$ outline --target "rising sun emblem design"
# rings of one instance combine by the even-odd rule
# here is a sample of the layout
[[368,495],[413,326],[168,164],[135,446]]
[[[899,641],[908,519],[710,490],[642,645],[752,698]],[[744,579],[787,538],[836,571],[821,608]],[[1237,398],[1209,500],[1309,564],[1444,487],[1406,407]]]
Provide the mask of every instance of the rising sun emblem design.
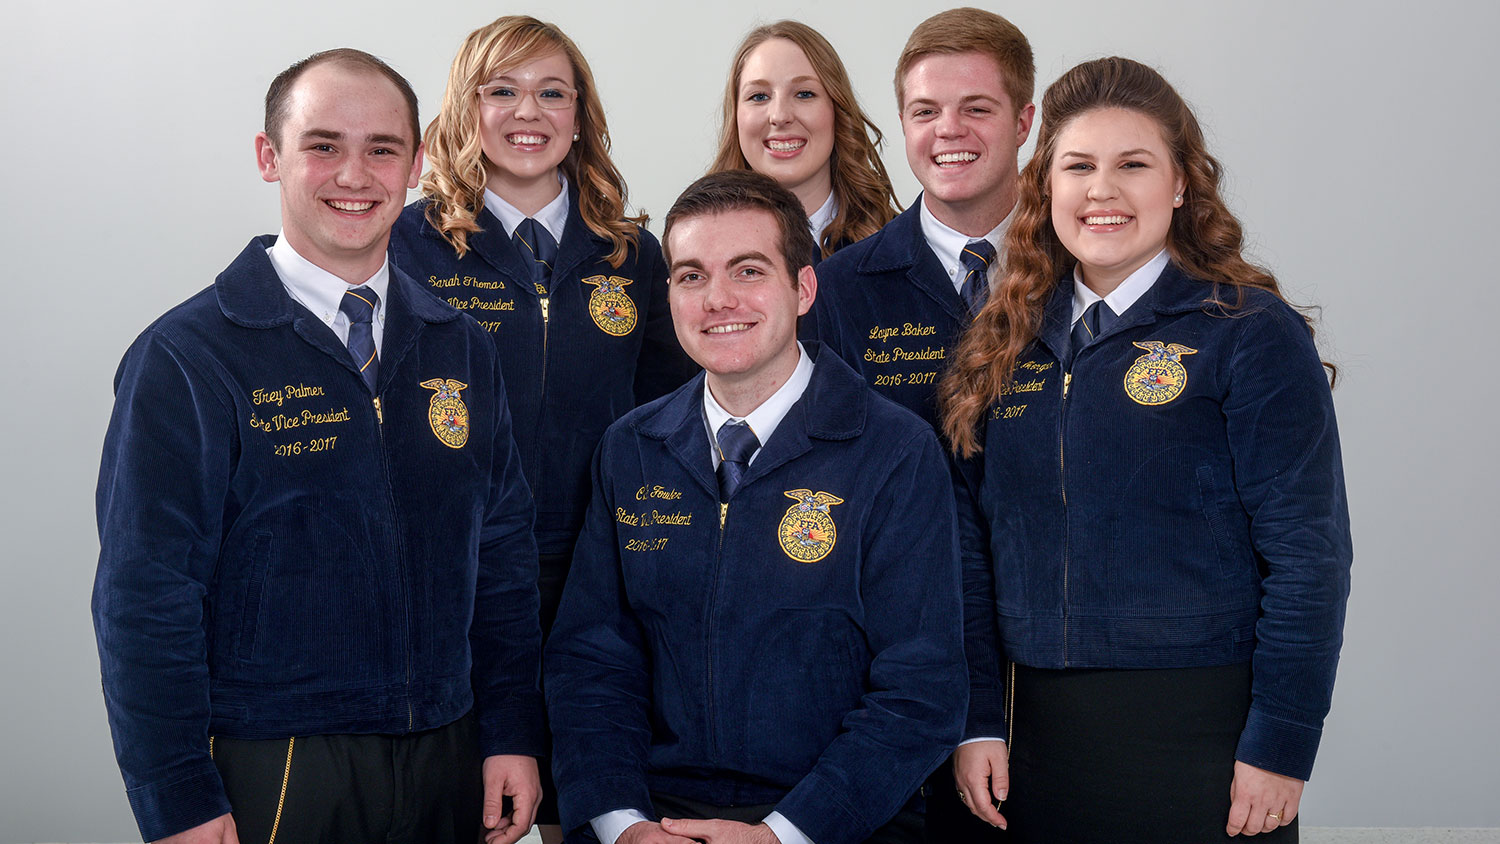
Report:
[[832,550],[836,541],[836,528],[830,513],[830,506],[844,503],[843,499],[823,491],[815,492],[809,489],[798,489],[783,492],[786,496],[797,502],[788,508],[778,527],[778,538],[783,551],[793,560],[803,563],[814,563],[826,557]]
[[1147,351],[1130,366],[1124,378],[1124,389],[1130,398],[1140,404],[1150,406],[1162,405],[1178,397],[1185,390],[1188,374],[1180,359],[1186,355],[1195,354],[1197,350],[1176,343],[1166,344],[1159,341],[1145,341],[1132,344]]
[[627,335],[635,328],[638,319],[636,305],[629,295],[623,291],[626,286],[633,284],[631,280],[615,276],[597,275],[582,279],[583,283],[593,285],[595,289],[590,294],[588,305],[589,312],[596,325],[607,334],[618,337]]
[[431,397],[428,410],[428,418],[432,431],[443,444],[451,448],[461,448],[466,444],[470,431],[468,410],[458,393],[469,386],[453,379],[431,379],[419,385],[437,392]]

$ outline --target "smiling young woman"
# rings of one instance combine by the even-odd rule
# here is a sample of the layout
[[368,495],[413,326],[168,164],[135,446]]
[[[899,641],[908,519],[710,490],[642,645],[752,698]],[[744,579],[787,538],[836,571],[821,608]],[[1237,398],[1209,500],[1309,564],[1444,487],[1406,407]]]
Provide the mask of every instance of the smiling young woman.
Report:
[[1022,173],[1005,278],[961,342],[939,389],[945,434],[975,472],[979,501],[964,529],[968,629],[972,716],[1007,727],[959,746],[955,778],[973,812],[996,824],[996,798],[1013,840],[1210,841],[1244,833],[1279,842],[1297,840],[1296,814],[1329,707],[1342,633],[1352,551],[1332,393],[1306,317],[1286,303],[1274,277],[1242,257],[1242,228],[1219,196],[1220,170],[1189,107],[1158,72],[1128,59],[1108,58],[1077,65],[1051,86],[1043,99],[1038,151]]
[[896,215],[899,208],[878,149],[884,137],[858,104],[845,67],[830,43],[814,29],[797,21],[784,20],[751,30],[735,53],[725,93],[718,152],[708,172],[749,169],[769,176],[798,196],[809,219],[817,246],[815,262],[839,249],[872,234]]
[[[425,132],[430,169],[421,181],[423,198],[405,209],[392,232],[392,260],[453,307],[474,316],[496,341],[522,467],[536,503],[535,533],[540,553],[541,618],[544,635],[550,628],[589,495],[589,460],[607,425],[639,404],[675,389],[696,371],[675,339],[667,298],[667,271],[657,240],[642,227],[647,218],[626,216],[626,186],[610,157],[610,138],[591,69],[576,45],[554,25],[524,16],[506,16],[469,34],[454,57],[441,111]],[[554,792],[543,761],[544,800],[536,816],[547,842],[561,840]]]

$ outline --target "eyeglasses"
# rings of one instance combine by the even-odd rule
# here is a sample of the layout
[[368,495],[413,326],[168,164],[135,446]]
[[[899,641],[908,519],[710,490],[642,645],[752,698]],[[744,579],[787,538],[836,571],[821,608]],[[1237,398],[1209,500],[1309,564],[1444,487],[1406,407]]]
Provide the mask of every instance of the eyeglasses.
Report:
[[530,88],[506,84],[486,84],[476,89],[481,103],[486,106],[504,109],[515,109],[527,95],[531,96],[538,107],[545,109],[565,109],[574,105],[579,94],[576,89],[560,86],[550,86],[538,88]]

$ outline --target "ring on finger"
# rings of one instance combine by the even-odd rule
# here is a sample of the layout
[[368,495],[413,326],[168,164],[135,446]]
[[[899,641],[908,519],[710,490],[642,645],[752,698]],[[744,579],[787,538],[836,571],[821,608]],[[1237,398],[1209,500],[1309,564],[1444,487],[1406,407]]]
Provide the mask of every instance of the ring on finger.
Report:
[[968,795],[960,789],[957,791],[959,798],[960,796],[961,801],[966,802],[968,801]]
[[1267,817],[1278,822],[1279,823],[1281,819],[1281,814],[1277,812],[1267,812]]

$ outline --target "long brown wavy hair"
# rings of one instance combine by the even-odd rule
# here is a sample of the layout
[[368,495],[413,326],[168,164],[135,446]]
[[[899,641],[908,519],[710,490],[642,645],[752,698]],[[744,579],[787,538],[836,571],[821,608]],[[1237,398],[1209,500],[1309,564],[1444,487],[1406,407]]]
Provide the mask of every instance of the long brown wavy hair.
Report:
[[557,51],[566,55],[572,67],[578,94],[579,136],[560,166],[578,192],[578,212],[589,230],[613,243],[607,261],[618,268],[638,241],[638,227],[648,221],[647,215],[625,216],[627,188],[610,155],[611,140],[591,69],[576,45],[556,26],[528,16],[505,16],[467,35],[452,63],[441,109],[424,136],[430,168],[421,181],[422,194],[430,200],[425,216],[462,257],[466,252],[468,235],[482,230],[477,222],[491,164],[481,149],[478,89],[496,73]]
[[900,207],[880,155],[883,134],[861,109],[843,63],[830,43],[816,30],[798,21],[783,20],[756,28],[747,34],[734,56],[724,96],[718,152],[708,172],[751,169],[739,145],[736,115],[741,74],[749,53],[770,38],[783,38],[795,44],[807,58],[834,105],[834,140],[830,163],[832,191],[839,209],[823,234],[822,252],[826,258],[840,242],[854,242],[875,233],[895,216]]
[[[1052,224],[1049,179],[1058,135],[1076,117],[1098,109],[1117,108],[1141,113],[1155,121],[1186,184],[1182,206],[1174,212],[1165,245],[1171,259],[1186,275],[1209,282],[1203,305],[1230,317],[1244,304],[1246,288],[1259,288],[1286,301],[1273,274],[1243,258],[1243,228],[1219,195],[1222,167],[1207,151],[1202,131],[1189,106],[1156,70],[1129,59],[1113,57],[1082,63],[1064,74],[1046,90],[1042,103],[1042,122],[1035,154],[1020,175],[1018,206],[1006,239],[1006,272],[1000,285],[964,335],[937,391],[943,431],[957,454],[966,458],[980,451],[978,424],[991,403],[1003,396],[1019,357],[1038,334],[1046,304],[1061,278],[1075,267],[1076,258],[1063,247]],[[1313,319],[1303,310],[1310,332]],[[1334,378],[1337,368],[1325,363]]]

